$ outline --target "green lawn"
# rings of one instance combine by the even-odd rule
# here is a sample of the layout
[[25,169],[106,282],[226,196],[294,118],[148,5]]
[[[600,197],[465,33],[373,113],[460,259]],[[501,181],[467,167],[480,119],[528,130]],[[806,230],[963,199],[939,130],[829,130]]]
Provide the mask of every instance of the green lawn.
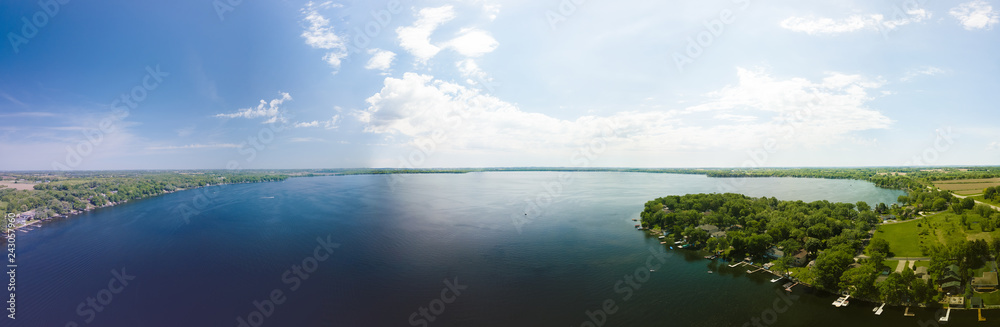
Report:
[[930,267],[930,261],[918,261],[915,263],[915,267]]
[[[920,245],[919,229],[917,225],[920,220],[914,220],[914,221],[884,225],[880,226],[874,237],[885,239],[889,244],[890,251],[897,257],[917,257],[924,256],[921,250]],[[896,266],[890,266],[894,269]]]
[[[924,218],[901,223],[883,225],[879,227],[875,237],[884,239],[889,242],[891,252],[897,257],[920,257],[927,256],[922,249],[935,244],[951,244],[967,240],[983,239],[989,241],[1000,236],[1000,230],[985,233],[979,223],[983,220],[980,216],[968,210],[962,215],[955,214],[949,210],[933,214]],[[960,222],[964,214],[968,223],[968,228]]]
[[1000,203],[993,201],[986,200],[982,195],[977,195],[979,196],[972,196],[973,199],[978,201],[990,204],[997,206],[1000,206]]
[[982,293],[974,292],[973,295],[982,298],[985,305],[1000,305],[1000,291],[996,291],[988,293]]

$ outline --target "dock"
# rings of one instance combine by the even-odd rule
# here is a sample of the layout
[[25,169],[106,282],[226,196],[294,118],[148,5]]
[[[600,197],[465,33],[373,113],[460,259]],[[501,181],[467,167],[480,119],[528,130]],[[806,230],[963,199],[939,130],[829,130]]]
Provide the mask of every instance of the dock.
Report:
[[792,288],[800,283],[796,282],[794,283],[787,283],[784,285],[783,285],[785,290],[788,292],[792,292]]
[[876,315],[881,315],[883,311],[883,309],[886,304],[887,303],[883,303],[881,306],[877,307],[874,308],[873,311],[875,314]]
[[906,307],[906,308],[904,312],[904,316],[911,317],[916,315],[914,314],[909,311],[910,307]]
[[978,321],[982,322],[987,320],[986,319],[986,318],[982,316],[981,308],[979,309],[978,310]]
[[762,270],[764,270],[767,268],[758,268],[758,269],[751,271],[752,270],[747,270],[747,273],[750,274],[755,273]]
[[837,299],[837,300],[832,303],[833,306],[838,307],[844,307],[848,305],[849,303],[848,298],[849,300],[850,295],[846,295]]
[[947,310],[946,315],[940,318],[939,317],[939,322],[948,322],[950,317],[951,308],[949,307]]

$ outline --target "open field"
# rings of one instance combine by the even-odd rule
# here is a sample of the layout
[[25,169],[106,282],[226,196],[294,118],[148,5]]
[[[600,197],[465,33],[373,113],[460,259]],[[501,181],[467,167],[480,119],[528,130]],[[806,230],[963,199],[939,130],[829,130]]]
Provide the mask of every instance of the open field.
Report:
[[937,244],[945,245],[967,240],[973,240],[982,239],[988,242],[995,238],[1000,236],[1000,230],[991,232],[984,232],[979,224],[982,219],[979,215],[971,212],[964,213],[968,225],[962,225],[962,216],[949,211],[945,211],[924,218],[905,222],[879,226],[874,237],[886,239],[890,245],[890,252],[897,257],[918,257],[927,255],[923,250]]
[[14,181],[10,180],[6,180],[4,181],[0,181],[0,185],[2,185],[6,187],[15,189],[20,190],[33,190],[33,188],[34,184],[26,183],[14,183]]
[[957,194],[964,195],[968,195],[981,194],[986,187],[1000,186],[1000,178],[991,178],[989,179],[976,179],[956,180],[940,181],[934,182],[934,185],[942,190],[951,191]]
[[[917,257],[924,256],[921,250],[920,245],[921,240],[918,234],[919,230],[917,220],[911,222],[899,223],[881,226],[878,229],[875,235],[876,238],[882,238],[888,241],[890,245],[890,251],[894,256],[901,257]],[[889,267],[894,269],[894,266]]]

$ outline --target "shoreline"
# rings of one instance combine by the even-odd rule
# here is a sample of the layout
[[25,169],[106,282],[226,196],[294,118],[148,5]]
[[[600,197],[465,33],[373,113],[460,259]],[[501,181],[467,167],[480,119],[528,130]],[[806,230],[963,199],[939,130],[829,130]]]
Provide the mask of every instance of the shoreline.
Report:
[[[725,268],[736,270],[740,267],[752,267],[754,272],[766,272],[774,276],[789,280],[798,284],[795,286],[803,286],[812,290],[822,292],[834,296],[839,296],[839,293],[834,292],[808,284],[791,276],[782,275],[770,269],[765,269],[761,264],[751,264],[745,260],[737,261],[737,263],[744,263],[736,267],[727,267]],[[900,304],[890,304],[879,301],[866,298],[862,298],[851,295],[854,300],[864,302],[870,305],[880,305],[884,303],[886,307],[901,308],[907,308],[911,307],[920,308],[936,308],[925,303],[908,305]],[[986,306],[982,308],[949,307],[946,303],[938,302],[938,309],[966,310],[970,311],[979,310],[1000,310],[1000,306]],[[697,250],[676,248],[674,251],[682,250],[691,251],[698,255],[707,254],[713,254],[702,249],[695,249]],[[657,235],[649,230],[645,230],[649,236],[657,237]],[[728,263],[732,261],[721,258],[723,263]],[[748,278],[751,273],[744,273]],[[715,259],[705,259],[709,261]]]
[[[178,189],[171,191],[166,191],[152,195],[136,199],[113,202],[100,206],[89,207],[83,210],[71,210],[70,212],[45,218],[28,220],[25,224],[11,228],[6,228],[6,223],[4,223],[4,234],[8,234],[12,232],[16,232],[23,228],[32,226],[38,228],[44,224],[52,221],[58,218],[67,219],[89,212],[104,208],[108,208],[127,203],[134,200],[141,200],[153,198],[164,195],[174,193],[185,191],[201,189],[207,187],[229,185],[262,183],[269,182],[277,182],[275,181],[265,181],[263,182],[250,182],[228,183],[213,184],[183,189]],[[6,236],[0,244],[7,244]],[[297,177],[309,177],[307,176],[294,176]],[[15,213],[19,215],[24,213]]]

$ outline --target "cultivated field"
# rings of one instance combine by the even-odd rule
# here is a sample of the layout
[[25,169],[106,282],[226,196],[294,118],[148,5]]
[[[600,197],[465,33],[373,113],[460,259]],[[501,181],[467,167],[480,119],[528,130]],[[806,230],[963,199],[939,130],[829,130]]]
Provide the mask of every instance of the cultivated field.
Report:
[[950,191],[960,195],[966,195],[981,194],[986,187],[1000,186],[1000,178],[992,178],[990,179],[978,179],[958,180],[940,181],[934,182],[935,186],[943,190]]

